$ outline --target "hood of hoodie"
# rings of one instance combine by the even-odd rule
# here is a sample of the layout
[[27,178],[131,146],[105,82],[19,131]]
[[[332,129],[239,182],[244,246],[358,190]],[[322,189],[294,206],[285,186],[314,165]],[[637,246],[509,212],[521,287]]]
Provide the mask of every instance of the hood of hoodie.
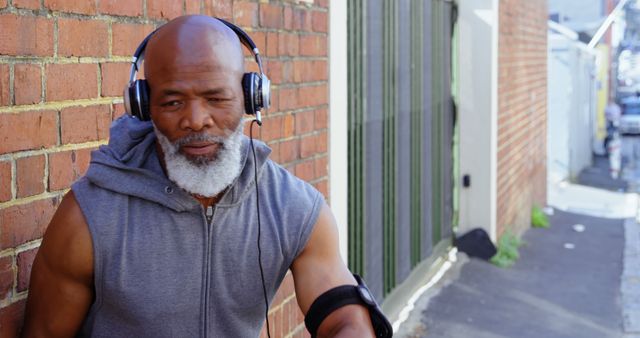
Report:
[[[90,165],[85,177],[92,183],[104,189],[158,203],[179,212],[199,208],[200,204],[192,195],[169,180],[162,169],[156,148],[156,137],[151,121],[143,121],[124,115],[111,124],[109,143],[92,152]],[[242,148],[242,171],[226,191],[217,206],[231,205],[240,202],[254,185],[254,168],[257,163],[259,176],[272,150],[262,142],[254,141],[256,158],[255,164],[251,151],[250,140],[243,135]]]

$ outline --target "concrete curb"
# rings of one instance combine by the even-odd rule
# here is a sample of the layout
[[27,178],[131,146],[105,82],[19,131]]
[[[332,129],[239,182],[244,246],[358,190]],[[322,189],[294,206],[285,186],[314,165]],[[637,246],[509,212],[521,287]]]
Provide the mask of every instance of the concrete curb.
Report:
[[632,218],[627,218],[624,224],[625,238],[624,259],[623,272],[621,278],[621,291],[623,320],[623,330],[626,337],[640,337],[640,225]]

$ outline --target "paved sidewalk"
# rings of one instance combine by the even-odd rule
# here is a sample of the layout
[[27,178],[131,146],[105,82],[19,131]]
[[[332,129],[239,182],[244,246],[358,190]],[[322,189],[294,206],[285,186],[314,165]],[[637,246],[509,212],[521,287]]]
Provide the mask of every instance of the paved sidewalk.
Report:
[[[550,229],[529,229],[522,238],[527,244],[520,249],[521,259],[510,269],[501,269],[481,260],[471,259],[465,264],[458,263],[459,276],[449,276],[452,280],[446,281],[439,293],[421,304],[426,310],[414,311],[413,316],[398,333],[399,337],[548,337],[622,337],[622,319],[620,287],[624,241],[623,220],[605,219],[557,211],[550,218],[552,225]],[[573,224],[583,224],[586,230],[580,233],[573,229]],[[566,243],[574,244],[574,249],[565,248]]]
[[[502,269],[479,259],[469,259],[463,254],[458,254],[459,260],[438,284],[423,295],[410,316],[397,333],[398,337],[488,338],[509,337],[565,337],[569,338],[582,337],[640,337],[640,226],[633,217],[637,214],[637,195],[619,192],[634,186],[620,180],[611,180],[608,176],[608,165],[605,158],[595,158],[593,167],[586,169],[578,178],[580,185],[567,184],[550,191],[553,202],[565,211],[555,209],[550,219],[552,226],[548,229],[528,229],[522,238],[526,243],[520,250],[520,258],[512,268]],[[573,228],[577,224],[584,225],[585,231],[579,232]]]

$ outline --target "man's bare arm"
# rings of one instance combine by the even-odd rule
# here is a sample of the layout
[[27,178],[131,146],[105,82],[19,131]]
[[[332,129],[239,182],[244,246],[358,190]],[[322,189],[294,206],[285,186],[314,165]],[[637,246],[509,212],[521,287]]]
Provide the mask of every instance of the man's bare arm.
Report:
[[[338,239],[338,232],[335,220],[329,207],[325,204],[322,208],[307,245],[293,263],[291,268],[294,279],[297,300],[302,312],[306,314],[314,300],[323,293],[337,286],[348,284],[357,285],[355,280],[340,257]],[[356,305],[348,305],[338,309],[325,318],[318,328],[317,337],[374,337],[368,311],[364,306]]]
[[93,253],[91,237],[86,222],[79,206],[72,192],[69,192],[63,199],[51,221],[47,229],[33,265],[26,308],[25,321],[22,333],[22,337],[73,337],[79,329],[93,300]]

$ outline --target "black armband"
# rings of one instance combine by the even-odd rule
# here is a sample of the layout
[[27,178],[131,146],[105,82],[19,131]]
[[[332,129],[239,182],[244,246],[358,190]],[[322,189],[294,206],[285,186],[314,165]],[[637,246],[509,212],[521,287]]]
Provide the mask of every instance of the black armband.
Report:
[[336,287],[325,292],[315,299],[308,311],[305,317],[305,325],[312,337],[316,337],[318,328],[324,319],[335,310],[346,305],[357,304],[365,306],[368,310],[376,337],[383,338],[392,337],[393,333],[392,327],[388,320],[382,312],[375,299],[360,276],[353,274],[358,284],[357,286],[351,285],[344,285]]

